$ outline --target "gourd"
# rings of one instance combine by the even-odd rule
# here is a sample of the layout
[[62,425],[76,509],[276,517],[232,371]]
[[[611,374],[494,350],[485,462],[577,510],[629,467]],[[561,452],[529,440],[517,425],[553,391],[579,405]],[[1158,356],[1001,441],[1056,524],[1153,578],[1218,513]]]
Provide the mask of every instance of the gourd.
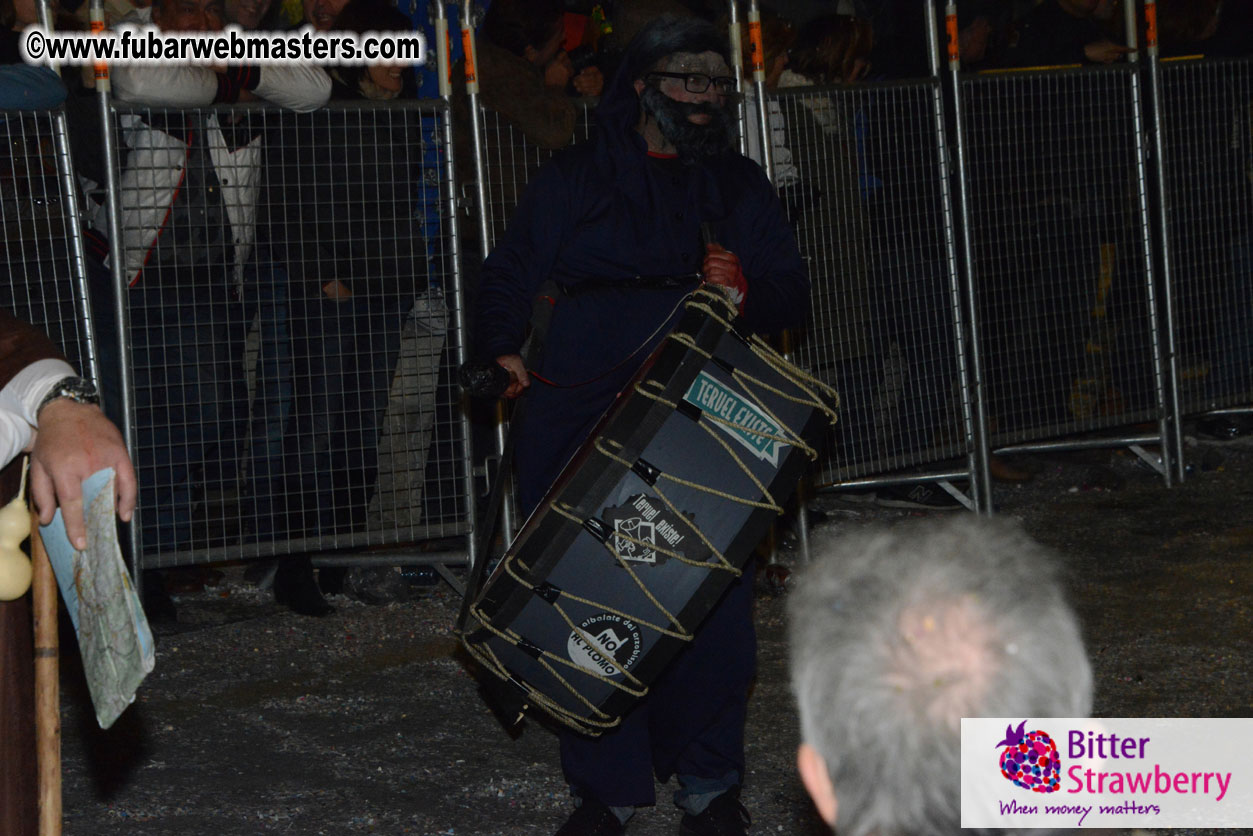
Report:
[[0,510],[0,601],[14,600],[24,595],[30,586],[32,575],[31,563],[19,546],[31,533],[31,517],[25,501],[25,490],[27,471],[29,464],[28,460],[23,467],[21,487],[17,496]]

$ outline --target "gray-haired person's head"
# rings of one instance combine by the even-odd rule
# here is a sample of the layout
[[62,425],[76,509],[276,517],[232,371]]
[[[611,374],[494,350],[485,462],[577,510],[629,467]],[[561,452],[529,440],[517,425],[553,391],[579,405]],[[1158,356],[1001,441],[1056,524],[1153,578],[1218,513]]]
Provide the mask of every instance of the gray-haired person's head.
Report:
[[[789,602],[791,674],[802,726],[801,770],[823,816],[834,824],[838,808],[839,836],[900,836],[960,831],[960,718],[965,717],[1085,717],[1091,710],[1092,675],[1075,614],[1062,594],[1055,557],[1009,521],[963,515],[952,520],[911,522],[891,527],[871,527],[822,540]],[[835,791],[827,808],[809,783],[816,764]]]

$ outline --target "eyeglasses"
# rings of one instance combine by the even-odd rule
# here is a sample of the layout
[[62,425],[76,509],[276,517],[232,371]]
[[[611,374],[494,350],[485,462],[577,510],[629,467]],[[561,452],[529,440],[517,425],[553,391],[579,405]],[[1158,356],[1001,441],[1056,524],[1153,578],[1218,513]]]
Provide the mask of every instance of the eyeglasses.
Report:
[[695,73],[673,73],[660,71],[648,73],[649,78],[656,77],[678,79],[684,80],[685,91],[698,94],[706,92],[712,83],[717,94],[726,96],[734,93],[736,89],[735,78],[722,76],[714,77],[705,74]]

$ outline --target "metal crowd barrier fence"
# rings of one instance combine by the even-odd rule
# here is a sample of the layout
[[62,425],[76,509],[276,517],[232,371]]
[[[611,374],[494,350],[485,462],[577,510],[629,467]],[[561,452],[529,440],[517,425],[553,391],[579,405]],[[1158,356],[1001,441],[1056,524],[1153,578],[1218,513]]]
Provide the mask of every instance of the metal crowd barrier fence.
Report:
[[[97,322],[107,322],[111,298],[122,295],[128,308],[135,450],[140,486],[142,566],[149,568],[265,555],[407,545],[457,538],[467,543],[450,551],[386,556],[393,563],[464,562],[473,525],[468,429],[455,385],[455,367],[466,359],[447,103],[437,101],[339,104],[299,115],[265,106],[169,110],[114,107],[111,114],[120,143],[117,176],[123,258],[95,295]],[[95,229],[107,234],[109,203],[94,218]],[[423,162],[430,142],[440,149],[440,164]]]
[[[969,403],[982,395],[990,448],[1084,447],[1093,433],[1107,433],[1101,445],[1128,445],[1166,471],[1169,459],[1142,452],[1141,444],[1164,439],[1168,404],[1152,264],[1152,247],[1137,69],[1122,67],[961,77],[957,85],[963,130],[957,143],[937,138],[936,80],[783,90],[771,97],[782,113],[794,172],[777,183],[809,265],[814,286],[812,325],[797,338],[796,357],[842,391],[845,411],[816,479],[824,486],[899,482],[902,469],[950,478],[972,466]],[[525,181],[545,157],[511,138],[487,142],[484,153],[497,169],[488,212],[496,229]],[[946,193],[945,147],[964,157],[966,199],[962,221],[971,243],[968,285],[957,280],[949,237],[954,224]],[[980,380],[965,380],[961,295],[967,287],[971,294]],[[488,112],[489,135],[508,136],[498,117]]]
[[[969,452],[962,400],[960,330],[954,273],[943,233],[952,224],[942,192],[934,114],[935,81],[788,90],[774,97],[783,115],[787,140],[799,178],[778,185],[811,272],[814,311],[812,327],[797,335],[795,359],[841,391],[843,411],[815,480],[823,486],[880,473],[961,458]],[[537,148],[502,116],[482,107],[486,213],[494,244],[528,181],[554,152]],[[594,121],[593,103],[584,102],[577,118],[574,142],[589,137]],[[938,470],[936,479],[953,476]]]
[[79,221],[79,202],[63,109],[48,111],[0,111],[0,226],[0,248],[8,279],[0,284],[0,306],[44,329],[84,377],[97,378],[94,340],[87,311],[87,291]]
[[1169,60],[1160,65],[1159,107],[1165,194],[1163,205],[1168,265],[1176,324],[1177,377],[1182,414],[1253,406],[1253,60]]
[[981,384],[994,448],[1156,421],[1161,442],[1167,409],[1152,268],[1150,226],[1136,66],[983,75],[963,78],[959,86],[965,138],[968,216],[963,219],[972,243],[970,274],[980,335]]
[[933,110],[936,81],[781,89],[775,98],[782,110],[793,171],[779,171],[777,186],[809,268],[812,287],[812,321],[796,338],[796,360],[840,391],[842,414],[814,481],[825,486],[905,468],[916,468],[965,455],[968,450],[960,384],[960,313],[944,232],[952,223],[943,193]]
[[[142,566],[168,566],[241,557],[466,538],[473,529],[470,444],[450,372],[465,355],[452,166],[423,167],[423,142],[450,146],[447,105],[439,101],[290,113],[263,107],[169,111],[113,109],[122,144],[117,173],[124,258],[113,281],[83,252],[63,117],[56,113],[5,113],[6,167],[0,174],[0,213],[10,277],[3,303],[49,328],[83,369],[95,365],[94,321],[106,348],[117,340],[109,311],[120,294],[128,307],[137,464],[143,489]],[[980,363],[993,447],[1018,446],[1166,419],[1168,409],[1153,269],[1136,67],[961,77],[958,83],[966,193],[965,214]],[[815,317],[796,345],[797,358],[843,392],[846,412],[817,478],[824,485],[862,483],[970,454],[959,295],[953,268],[943,151],[933,114],[937,80],[784,90],[776,95],[797,176],[779,187],[813,276]],[[1183,412],[1245,406],[1253,399],[1250,334],[1249,63],[1182,62],[1163,67],[1160,99],[1172,297],[1177,310]],[[548,156],[496,115],[483,110],[487,223],[493,243],[526,181]],[[590,136],[593,112],[583,104],[574,141]],[[108,204],[92,220],[107,231]]]
[[[480,146],[466,149],[481,163],[482,181],[472,208],[481,214],[480,236],[486,235],[486,246],[468,249],[467,258],[483,259],[489,253],[504,230],[528,182],[559,149],[546,149],[529,139],[520,128],[492,110],[479,106],[474,113],[479,129]],[[508,429],[509,405],[499,404],[495,415],[494,442],[490,457],[496,466],[484,465],[483,472],[507,480],[507,494],[504,499],[501,520],[505,543],[512,537],[518,524],[508,462],[502,462]],[[575,117],[571,145],[590,138],[594,127],[594,100],[571,101]],[[468,269],[477,278],[478,264]],[[468,126],[462,133],[471,134]]]

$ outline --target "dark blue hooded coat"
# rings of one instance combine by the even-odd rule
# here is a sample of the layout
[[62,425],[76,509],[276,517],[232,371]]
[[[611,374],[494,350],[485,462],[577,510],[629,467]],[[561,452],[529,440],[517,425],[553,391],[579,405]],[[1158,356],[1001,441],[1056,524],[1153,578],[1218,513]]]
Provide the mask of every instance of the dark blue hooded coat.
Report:
[[[795,239],[771,184],[757,164],[732,150],[696,165],[648,156],[645,141],[636,130],[639,100],[632,83],[660,58],[677,50],[664,42],[645,49],[635,40],[596,110],[597,134],[592,140],[564,151],[543,167],[524,193],[504,236],[484,263],[477,307],[476,354],[484,360],[520,352],[535,293],[547,278],[574,292],[557,300],[540,374],[557,387],[533,379],[518,439],[517,466],[522,507],[532,510],[591,428],[663,336],[679,302],[697,279],[678,291],[611,287],[616,282],[636,277],[695,275],[701,268],[704,255],[700,224],[710,223],[716,241],[739,257],[748,286],[744,315],[751,328],[763,334],[802,324],[809,308],[809,283]],[[595,290],[577,290],[584,282],[597,285]]]
[[[637,130],[638,98],[632,84],[662,58],[676,52],[727,51],[711,27],[663,20],[647,27],[629,48],[597,111],[596,139],[562,153],[543,168],[525,193],[502,241],[485,262],[478,306],[477,353],[482,360],[519,352],[534,295],[546,278],[571,291],[558,296],[540,374],[557,386],[534,380],[516,427],[520,503],[527,512],[535,508],[566,462],[671,326],[675,311],[696,278],[680,290],[643,289],[622,284],[631,278],[694,275],[705,258],[700,224],[709,223],[717,241],[739,257],[748,285],[744,314],[750,327],[764,333],[803,323],[808,310],[809,284],[797,245],[772,186],[755,163],[731,151],[696,165],[650,157]],[[714,609],[694,641],[652,686],[652,693],[613,731],[593,740],[567,731],[560,735],[563,771],[577,794],[618,808],[654,803],[654,776],[680,775],[681,795],[704,796],[739,784],[745,772],[743,738],[748,689],[755,667],[755,640],[751,616],[752,573],[744,573]]]

